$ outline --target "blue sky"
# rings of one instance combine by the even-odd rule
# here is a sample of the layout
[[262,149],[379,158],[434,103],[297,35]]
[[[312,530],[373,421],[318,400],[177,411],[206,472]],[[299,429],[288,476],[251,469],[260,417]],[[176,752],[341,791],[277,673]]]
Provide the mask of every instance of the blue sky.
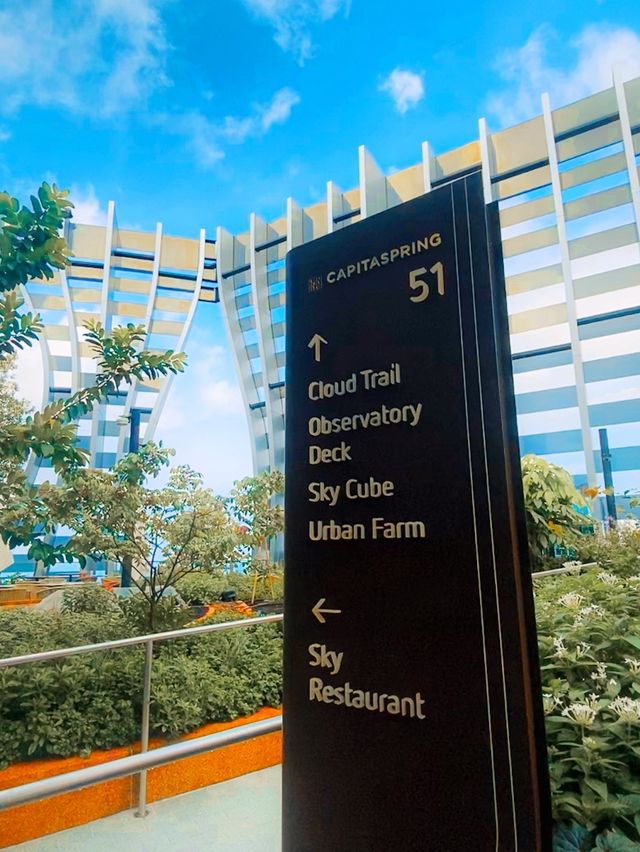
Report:
[[[281,215],[288,195],[305,205],[322,199],[328,178],[347,188],[357,183],[357,145],[366,144],[385,171],[416,163],[425,138],[437,152],[465,143],[477,135],[477,117],[485,115],[494,130],[539,112],[539,92],[548,91],[557,106],[609,85],[613,62],[627,77],[640,75],[640,5],[634,0],[541,0],[534,4],[460,0],[438,5],[406,0],[391,3],[374,0],[135,0],[0,0],[0,185],[21,197],[45,177],[72,188],[79,221],[102,222],[108,199],[116,199],[119,225],[150,229],[161,219],[167,233],[196,237],[199,227],[245,231],[252,209],[268,219]],[[178,458],[202,469],[213,486],[222,491],[251,467],[246,429],[217,307],[203,305],[189,344],[192,368],[176,382],[160,430],[166,443],[178,446]],[[33,393],[35,367],[31,360],[31,385],[21,370],[24,391]],[[186,410],[197,411],[188,434],[185,438]]]

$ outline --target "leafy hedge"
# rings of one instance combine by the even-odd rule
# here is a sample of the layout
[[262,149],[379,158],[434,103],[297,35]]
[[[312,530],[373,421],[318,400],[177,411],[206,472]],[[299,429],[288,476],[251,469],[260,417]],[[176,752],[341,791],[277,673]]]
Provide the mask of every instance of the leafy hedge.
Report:
[[255,588],[256,599],[277,600],[281,601],[283,597],[283,578],[275,575],[270,579],[259,574],[256,583],[254,574],[243,572],[224,572],[214,573],[194,572],[179,580],[176,584],[177,590],[186,603],[197,605],[202,604],[209,604],[219,600],[223,591],[235,590],[237,599],[251,604]]
[[218,574],[199,572],[194,572],[180,579],[176,584],[176,588],[180,595],[187,604],[194,605],[207,605],[219,600],[223,591],[230,588],[224,574]]
[[[144,651],[140,648],[125,649],[81,655],[62,660],[0,670],[0,767],[24,759],[54,756],[64,757],[129,744],[139,738]],[[270,624],[223,633],[162,643],[155,646],[152,684],[151,733],[173,738],[192,730],[205,723],[232,719],[281,702],[282,635],[277,625]],[[103,614],[12,611],[0,612],[0,656],[7,656],[103,641],[136,633],[121,611]]]

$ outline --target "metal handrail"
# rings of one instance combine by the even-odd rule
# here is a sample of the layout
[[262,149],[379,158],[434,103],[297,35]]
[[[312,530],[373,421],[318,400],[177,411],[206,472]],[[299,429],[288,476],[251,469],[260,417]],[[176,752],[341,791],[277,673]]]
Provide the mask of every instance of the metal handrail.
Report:
[[64,793],[72,792],[92,785],[140,773],[165,764],[278,731],[282,729],[282,715],[269,719],[251,723],[228,730],[189,740],[179,742],[105,763],[14,787],[0,792],[0,810],[30,803]]
[[[154,643],[170,639],[203,635],[235,628],[262,625],[266,623],[280,622],[284,619],[282,614],[270,615],[157,633],[69,648],[59,649],[0,659],[0,668],[15,666],[58,659],[85,653],[111,650],[141,644],[145,644],[145,660],[144,664],[140,754],[133,757],[139,758],[148,753],[151,694],[151,681]],[[140,768],[123,774],[139,774],[138,803],[136,816],[146,816],[146,801],[147,771],[145,761],[140,761]],[[70,778],[78,773],[67,773],[61,776],[45,780],[52,783],[58,778]],[[5,792],[18,794],[20,790],[34,785],[24,785]],[[130,758],[124,758],[110,763],[118,764]],[[163,748],[153,750],[153,754],[162,753]],[[91,773],[88,769],[77,771],[88,773],[87,777],[91,777]],[[5,794],[0,794],[0,803],[5,800]],[[64,792],[67,788],[60,788],[57,792]],[[160,762],[170,762],[175,757]],[[44,780],[33,784],[45,784]],[[211,746],[203,751],[220,746]],[[0,804],[0,808],[11,806]],[[251,736],[256,734],[248,734],[246,738]],[[94,781],[86,783],[98,783]]]
[[545,577],[562,575],[565,574],[579,574],[585,569],[590,569],[594,567],[598,567],[598,562],[591,562],[589,563],[581,563],[577,566],[564,567],[537,572],[532,573],[532,578],[537,579]]

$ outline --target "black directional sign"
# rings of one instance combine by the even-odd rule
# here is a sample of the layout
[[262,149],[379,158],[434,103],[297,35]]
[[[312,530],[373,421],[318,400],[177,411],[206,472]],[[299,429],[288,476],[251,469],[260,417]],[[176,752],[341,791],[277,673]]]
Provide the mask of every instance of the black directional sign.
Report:
[[284,835],[284,852],[508,852],[550,849],[547,785],[531,593],[527,564],[497,209],[484,205],[480,176],[474,175],[291,251],[287,259],[287,331]]

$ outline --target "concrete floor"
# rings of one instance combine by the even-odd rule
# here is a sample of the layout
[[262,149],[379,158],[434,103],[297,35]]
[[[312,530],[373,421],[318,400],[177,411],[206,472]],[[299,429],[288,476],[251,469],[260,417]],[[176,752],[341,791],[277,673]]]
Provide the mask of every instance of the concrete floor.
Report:
[[7,847],[22,852],[134,852],[249,852],[281,852],[281,768],[274,767],[205,788],[154,803],[145,819],[134,818],[132,810],[35,840]]

